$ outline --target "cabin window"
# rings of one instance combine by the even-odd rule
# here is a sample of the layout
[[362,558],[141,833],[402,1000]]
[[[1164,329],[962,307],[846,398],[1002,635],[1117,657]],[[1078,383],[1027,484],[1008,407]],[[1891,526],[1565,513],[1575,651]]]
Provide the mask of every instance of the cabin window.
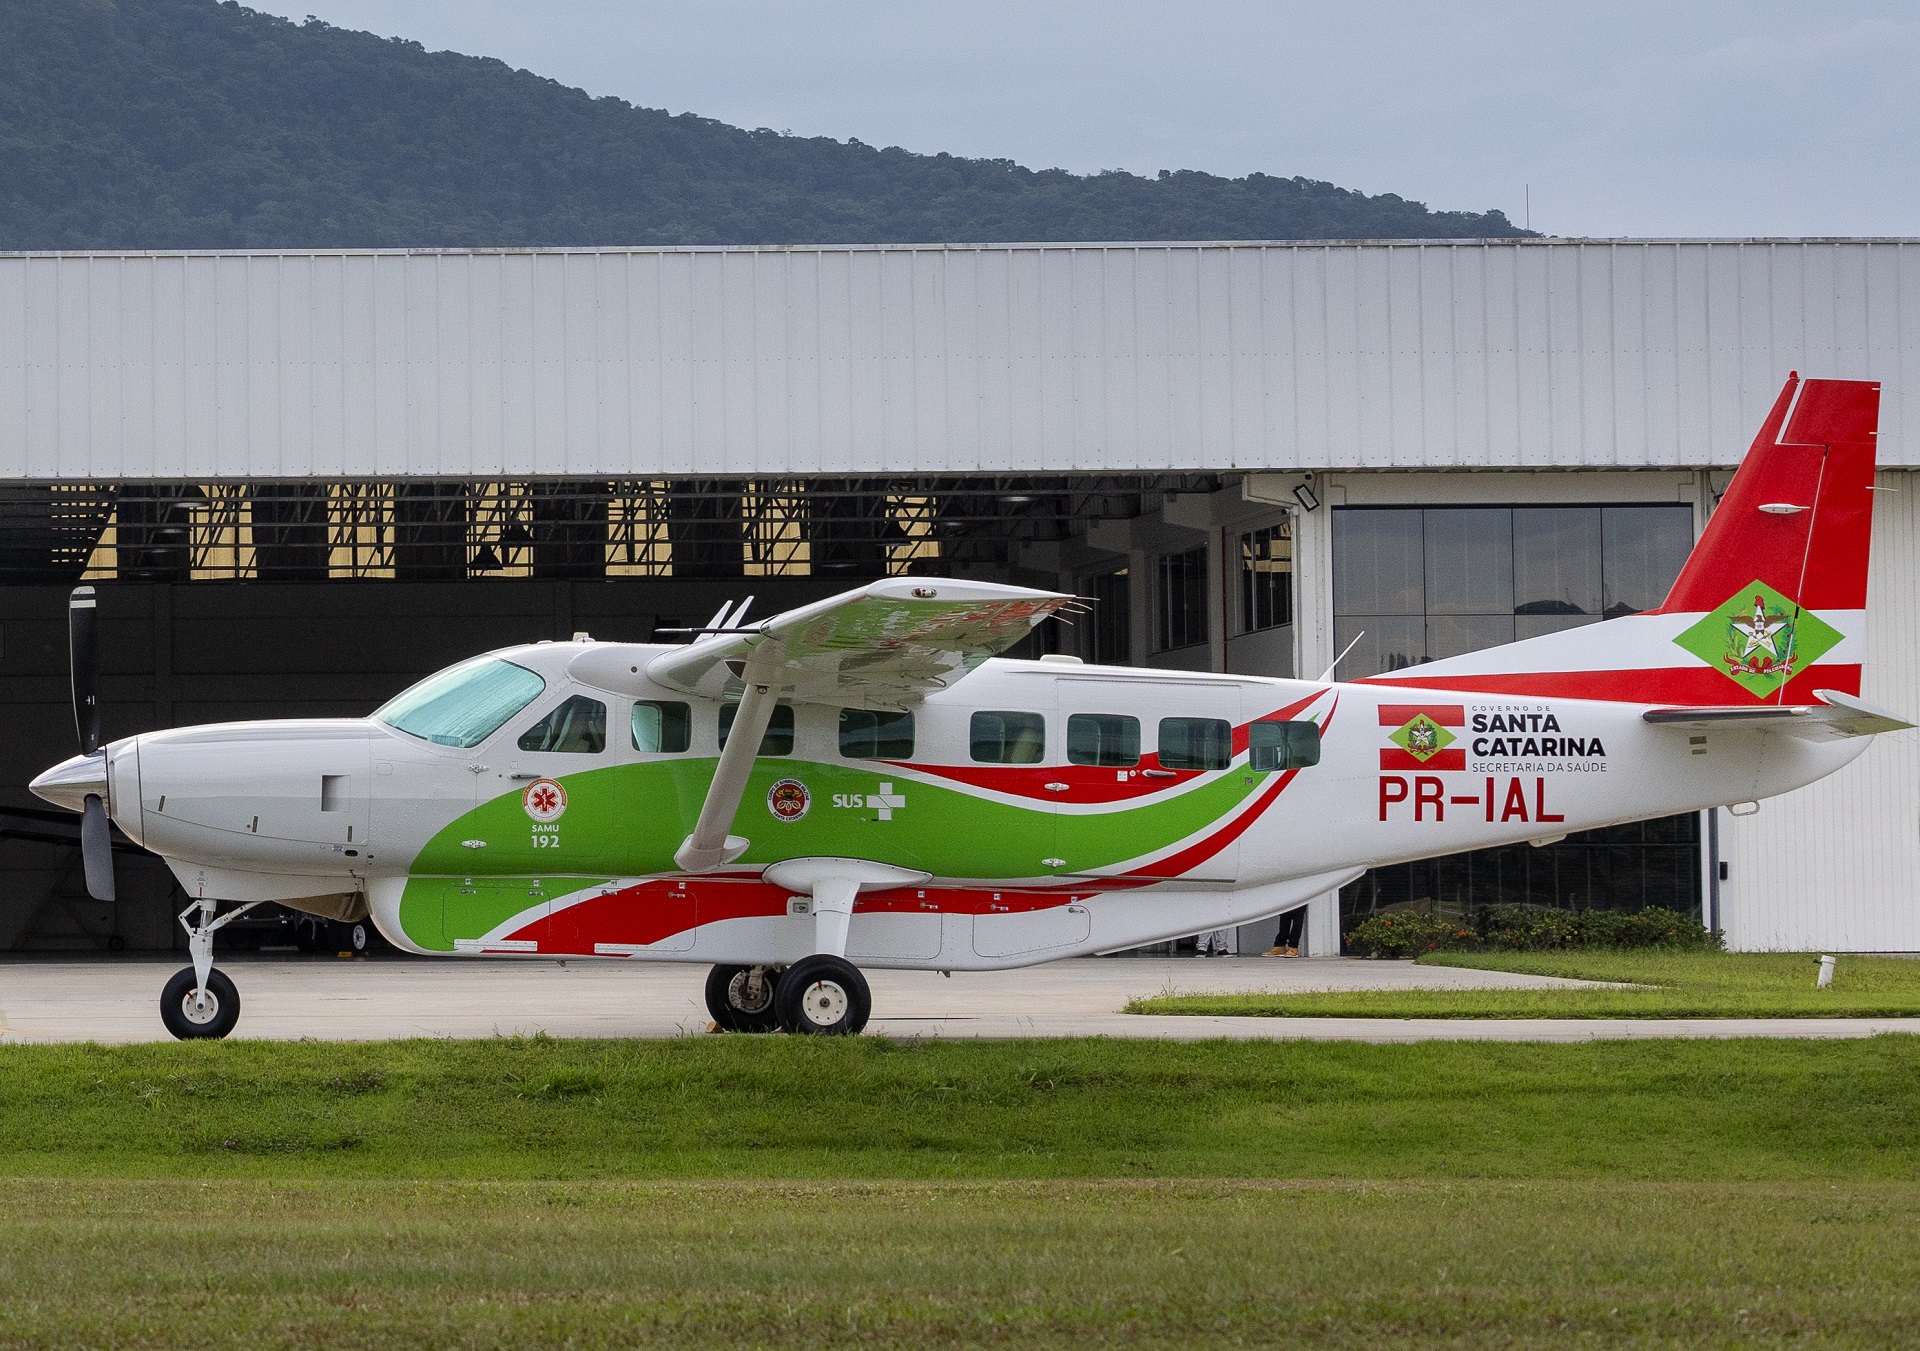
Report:
[[846,758],[899,760],[910,759],[914,753],[915,737],[914,717],[912,712],[856,709],[841,709],[839,716],[839,753]]
[[1072,764],[1107,767],[1129,767],[1137,764],[1140,758],[1140,721],[1133,716],[1102,714],[1073,714],[1068,719],[1068,759]]
[[1251,724],[1249,732],[1249,768],[1256,772],[1288,771],[1317,765],[1320,757],[1320,731],[1316,724],[1306,721],[1258,721]]
[[631,732],[633,749],[648,754],[677,754],[686,752],[690,748],[691,734],[690,706],[684,702],[670,701],[638,701],[633,706],[631,716]]
[[446,669],[414,685],[375,711],[374,718],[396,730],[436,744],[466,748],[476,746],[541,695],[546,687],[544,679],[530,670],[500,659],[482,657]]
[[975,763],[1032,764],[1041,762],[1045,755],[1045,720],[1042,714],[1017,711],[981,711],[972,714],[970,722],[970,756]]
[[578,695],[568,698],[523,732],[518,741],[519,749],[532,752],[594,754],[604,752],[606,740],[606,705],[598,700]]
[[[757,755],[765,757],[784,757],[793,754],[795,735],[794,711],[791,705],[776,703]],[[738,712],[737,704],[723,704],[719,710],[718,727],[718,739],[721,749],[725,749],[730,731]]]
[[1196,718],[1166,718],[1159,722],[1159,761],[1162,768],[1211,771],[1227,769],[1232,759],[1232,725],[1224,719]]

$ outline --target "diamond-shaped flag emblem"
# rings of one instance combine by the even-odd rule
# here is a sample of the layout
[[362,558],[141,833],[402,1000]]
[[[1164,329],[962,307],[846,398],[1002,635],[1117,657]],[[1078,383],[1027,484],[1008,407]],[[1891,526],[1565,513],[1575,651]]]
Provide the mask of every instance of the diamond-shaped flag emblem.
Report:
[[1458,739],[1453,734],[1423,713],[1415,716],[1390,735],[1389,740],[1423,763]]
[[1807,609],[1757,579],[1679,635],[1676,644],[1721,671],[1753,695],[1763,698],[1772,694],[1838,644],[1844,635]]

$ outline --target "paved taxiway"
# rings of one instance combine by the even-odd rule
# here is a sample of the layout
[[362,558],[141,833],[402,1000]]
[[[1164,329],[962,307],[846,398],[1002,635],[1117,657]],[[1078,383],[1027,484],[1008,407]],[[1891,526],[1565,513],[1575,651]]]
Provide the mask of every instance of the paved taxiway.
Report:
[[[1217,1038],[1406,1041],[1437,1039],[1582,1041],[1598,1039],[1687,1036],[1853,1037],[1888,1031],[1920,1032],[1920,1019],[1524,1020],[1152,1017],[1121,1014],[1127,999],[1167,992],[1284,991],[1414,988],[1533,987],[1580,984],[1544,977],[1352,959],[1121,959],[1075,959],[1018,971],[985,973],[869,972],[875,1003],[869,1033],[899,1037],[997,1038],[1095,1035],[1182,1040]],[[241,992],[243,1009],[237,1037],[357,1040],[547,1034],[558,1037],[669,1037],[704,1032],[703,966],[598,962],[432,960],[381,956],[360,960],[262,956],[221,961]],[[0,963],[0,1043],[166,1040],[156,1006],[160,987],[180,962],[142,958],[86,961],[22,960]]]

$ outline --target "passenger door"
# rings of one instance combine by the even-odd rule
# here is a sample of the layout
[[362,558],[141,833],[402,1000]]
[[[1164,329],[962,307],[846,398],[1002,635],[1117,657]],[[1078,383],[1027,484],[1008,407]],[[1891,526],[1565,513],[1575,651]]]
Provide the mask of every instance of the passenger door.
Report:
[[1057,829],[1059,802],[1068,786],[1060,766],[1062,741],[1054,710],[1052,680],[1030,679],[1008,689],[1009,698],[969,709],[962,731],[967,781],[996,794],[994,799],[973,798],[965,809],[972,816],[964,830],[947,833],[962,856],[954,875],[998,879],[1044,878],[1056,875],[1069,866],[1061,853]]

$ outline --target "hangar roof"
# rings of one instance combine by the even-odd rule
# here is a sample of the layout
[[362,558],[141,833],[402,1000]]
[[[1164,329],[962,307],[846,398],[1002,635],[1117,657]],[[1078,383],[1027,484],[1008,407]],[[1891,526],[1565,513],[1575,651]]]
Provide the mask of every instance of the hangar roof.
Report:
[[1906,240],[1438,241],[0,254],[0,479],[150,480],[1010,474],[1312,468],[1677,467],[1735,463],[1786,372],[1885,380],[1882,463],[1920,464],[1920,311],[1920,241]]

